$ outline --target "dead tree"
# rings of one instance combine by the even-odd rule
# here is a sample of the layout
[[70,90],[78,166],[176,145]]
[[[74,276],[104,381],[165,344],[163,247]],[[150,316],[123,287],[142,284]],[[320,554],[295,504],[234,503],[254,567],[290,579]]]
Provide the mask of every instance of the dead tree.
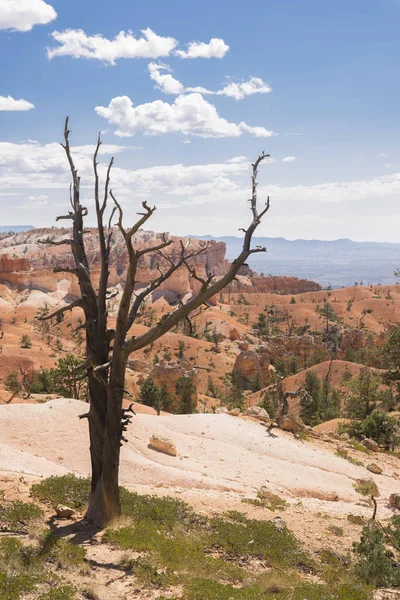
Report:
[[[71,236],[56,242],[49,239],[42,241],[49,244],[64,245],[71,249],[74,260],[74,268],[57,268],[58,272],[65,270],[77,276],[80,289],[81,297],[70,304],[42,318],[44,320],[56,318],[75,307],[80,307],[84,314],[84,328],[86,335],[86,360],[81,366],[79,373],[88,378],[90,409],[84,417],[88,419],[92,476],[90,497],[86,518],[90,523],[103,526],[120,514],[120,504],[118,484],[120,453],[127,416],[122,407],[126,366],[129,356],[136,351],[145,348],[160,338],[230,283],[251,254],[266,251],[261,247],[251,248],[252,236],[269,207],[269,197],[261,212],[257,208],[257,175],[259,165],[268,155],[263,152],[252,166],[251,223],[244,231],[243,248],[224,276],[217,281],[211,272],[203,278],[197,272],[191,259],[207,248],[191,252],[190,243],[181,243],[179,255],[174,258],[165,251],[172,242],[165,234],[159,244],[143,249],[135,249],[134,236],[148,221],[156,209],[144,201],[137,221],[132,227],[125,227],[123,220],[123,209],[110,188],[110,180],[113,158],[109,163],[105,179],[104,190],[100,193],[97,157],[102,142],[99,135],[93,159],[95,212],[96,210],[100,260],[100,279],[97,291],[92,282],[84,240],[84,218],[89,212],[80,201],[80,178],[74,163],[70,147],[68,117],[65,122],[63,147],[68,161],[72,177],[70,192],[71,211],[56,219],[71,220],[72,224]],[[141,335],[132,335],[130,331],[144,302],[152,297],[152,293],[179,268],[187,268],[190,277],[197,281],[199,290],[186,302],[171,310]],[[110,247],[113,231],[113,216],[117,216],[117,226],[125,241],[128,257],[126,279],[118,308],[115,328],[109,328],[107,311]],[[159,257],[158,274],[144,289],[135,290],[137,268],[140,258],[150,253]],[[107,212],[109,203],[113,207]]]

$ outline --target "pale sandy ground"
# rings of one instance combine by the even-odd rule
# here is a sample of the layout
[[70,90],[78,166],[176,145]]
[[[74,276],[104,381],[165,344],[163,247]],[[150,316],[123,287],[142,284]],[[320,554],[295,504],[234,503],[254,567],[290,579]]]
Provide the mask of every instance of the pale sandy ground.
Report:
[[[379,512],[382,519],[392,513],[386,502],[391,493],[400,491],[400,484],[396,470],[400,470],[398,458],[379,455],[360,455],[365,464],[378,461],[384,470],[384,475],[372,475],[364,467],[356,466],[334,455],[337,443],[328,443],[319,440],[304,442],[278,430],[273,439],[258,422],[230,416],[209,414],[155,416],[140,414],[135,417],[127,433],[129,441],[122,449],[121,482],[128,487],[148,492],[160,487],[205,502],[210,506],[254,496],[263,484],[295,506],[301,500],[302,506],[311,511],[326,511],[339,517],[355,512],[369,516],[370,509],[360,495],[354,490],[353,483],[357,478],[373,478],[380,489]],[[90,467],[87,421],[78,419],[78,415],[87,412],[87,404],[74,400],[58,399],[42,404],[0,406],[0,473],[22,473],[36,477],[72,472],[88,476]],[[168,437],[177,445],[178,457],[171,457],[148,448],[148,441],[153,432]],[[321,499],[333,492],[340,498],[335,502]]]

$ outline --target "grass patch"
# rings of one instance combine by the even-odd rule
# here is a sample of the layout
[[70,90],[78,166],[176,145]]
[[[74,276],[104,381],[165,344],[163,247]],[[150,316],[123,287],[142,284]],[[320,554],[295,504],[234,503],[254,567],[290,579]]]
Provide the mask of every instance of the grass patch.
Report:
[[364,445],[357,441],[353,439],[354,440],[350,440],[349,443],[354,450],[367,454],[372,454],[372,451],[367,449]]
[[[304,553],[296,537],[284,526],[279,528],[271,521],[247,519],[242,512],[232,510],[210,519],[196,514],[184,501],[168,497],[142,496],[121,488],[121,504],[126,526],[107,529],[102,541],[130,551],[121,562],[120,568],[135,575],[139,584],[145,589],[157,589],[160,600],[169,595],[166,590],[178,584],[184,586],[180,600],[341,600],[372,600],[371,591],[355,579],[349,564],[333,553],[329,557],[321,555],[321,561],[315,562]],[[65,569],[86,567],[84,549],[50,533],[40,539],[39,547],[24,547],[15,540],[6,540],[12,546],[0,550],[0,600],[18,600],[24,593],[34,590],[38,582],[45,582],[46,566],[53,565]],[[32,487],[32,496],[52,505],[62,503],[78,509],[87,506],[90,489],[90,480],[68,475],[61,477],[51,477]],[[278,496],[263,490],[252,503],[270,510],[284,510],[286,502]],[[73,600],[75,592],[72,587],[63,585],[39,596],[39,600]],[[320,583],[304,582],[304,572],[317,572],[320,578]],[[132,558],[131,551],[139,552],[141,556]]]
[[364,467],[365,466],[363,462],[356,459],[347,454],[347,452],[338,450],[335,454],[335,455],[346,460],[351,463],[355,465]]
[[342,527],[334,525],[331,525],[326,529],[338,537],[343,537],[344,533],[344,531]]
[[266,508],[274,513],[276,510],[283,511],[287,506],[287,502],[281,498],[277,495],[271,492],[263,490],[259,490],[257,493],[257,498],[253,499],[242,499],[242,503],[243,502],[256,506]]
[[239,589],[229,585],[224,585],[209,579],[194,579],[187,587],[183,596],[184,600],[328,600],[372,600],[372,591],[361,584],[357,585],[340,584],[334,587],[323,584],[307,582],[302,584],[294,589],[276,592],[265,592],[257,586],[251,586]]
[[[188,578],[206,573],[217,578],[239,581],[244,579],[244,572],[237,566],[221,559],[209,556],[203,551],[206,538],[204,533],[196,528],[191,531],[186,531],[178,525],[172,532],[169,528],[147,520],[141,520],[131,527],[125,527],[115,530],[108,530],[102,541],[118,545],[122,548],[140,552],[146,552],[146,557],[144,563],[142,559],[132,560],[129,567],[142,582],[154,582],[155,575],[159,576],[160,570],[164,570],[163,577],[163,586],[173,584]],[[179,572],[178,580],[173,573]]]

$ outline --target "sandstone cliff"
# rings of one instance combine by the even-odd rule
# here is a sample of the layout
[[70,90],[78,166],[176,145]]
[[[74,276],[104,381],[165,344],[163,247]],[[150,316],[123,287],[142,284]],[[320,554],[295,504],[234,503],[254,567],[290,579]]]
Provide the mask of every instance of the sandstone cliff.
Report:
[[[0,280],[23,287],[35,288],[45,291],[54,292],[62,288],[65,292],[75,296],[79,294],[76,278],[66,273],[53,273],[55,266],[73,266],[73,257],[68,245],[53,246],[40,243],[45,239],[59,241],[69,237],[71,231],[67,228],[33,229],[0,239]],[[191,259],[190,264],[195,267],[199,276],[206,277],[211,272],[217,277],[223,275],[229,267],[229,262],[225,259],[226,249],[225,243],[212,240],[208,242],[194,238],[190,243],[190,252],[204,251]],[[244,267],[245,276],[240,277],[241,284],[245,286],[247,292],[276,291],[280,293],[296,293],[321,289],[317,283],[295,278],[257,276],[247,267]],[[188,270],[183,266],[174,273],[171,278],[160,287],[157,294],[170,292],[170,301],[177,301],[185,296],[197,291],[199,283],[189,276]],[[114,229],[110,257],[110,285],[113,286],[124,281],[128,257],[123,238],[119,231]],[[158,267],[164,268],[169,264],[164,258],[148,253],[140,259],[137,274],[138,287],[146,286],[154,277]],[[98,279],[100,262],[97,231],[90,228],[85,237],[86,247],[91,274],[95,284]],[[133,237],[133,243],[136,248],[141,249],[156,245],[162,241],[162,233],[141,230]],[[178,258],[181,248],[181,241],[187,243],[188,238],[181,238],[167,234],[172,243],[168,248],[168,253],[172,259]]]

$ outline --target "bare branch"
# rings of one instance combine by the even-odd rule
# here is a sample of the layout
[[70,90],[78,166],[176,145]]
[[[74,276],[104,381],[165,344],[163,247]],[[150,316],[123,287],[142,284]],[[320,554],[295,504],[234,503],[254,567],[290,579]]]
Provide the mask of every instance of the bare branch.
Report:
[[96,366],[93,370],[94,373],[97,373],[103,370],[108,370],[111,364],[112,363],[108,362],[107,363],[100,365]]
[[167,240],[166,235],[166,233],[163,233],[163,240],[164,241],[159,244],[136,252],[137,259],[144,255],[150,253],[156,253],[162,249],[169,246],[173,243],[173,240]]
[[[260,223],[260,219],[269,210],[269,198],[264,210],[259,214],[257,210],[257,183],[258,167],[261,162],[269,156],[263,152],[253,165],[251,209],[252,215],[252,221],[245,233],[242,251],[238,257],[234,260],[226,274],[216,282],[211,283],[212,278],[210,273],[206,280],[199,278],[202,285],[200,291],[185,304],[180,306],[163,318],[155,325],[145,333],[139,336],[135,336],[129,339],[126,344],[126,351],[127,355],[148,345],[154,342],[188,316],[194,310],[203,304],[212,296],[216,294],[229,284],[235,277],[238,273],[240,268],[247,260],[250,255],[259,252],[265,252],[264,248],[250,249],[252,235]],[[178,263],[183,264],[187,263],[191,256],[181,252],[181,257]],[[199,253],[193,253],[192,256],[194,256]],[[171,269],[175,270],[175,268],[171,266]],[[188,268],[193,270],[193,266]]]
[[81,299],[78,299],[67,305],[53,312],[48,315],[37,317],[37,320],[42,321],[50,320],[59,315],[61,315],[65,312],[70,311],[74,308],[77,307],[83,307],[83,303]]

